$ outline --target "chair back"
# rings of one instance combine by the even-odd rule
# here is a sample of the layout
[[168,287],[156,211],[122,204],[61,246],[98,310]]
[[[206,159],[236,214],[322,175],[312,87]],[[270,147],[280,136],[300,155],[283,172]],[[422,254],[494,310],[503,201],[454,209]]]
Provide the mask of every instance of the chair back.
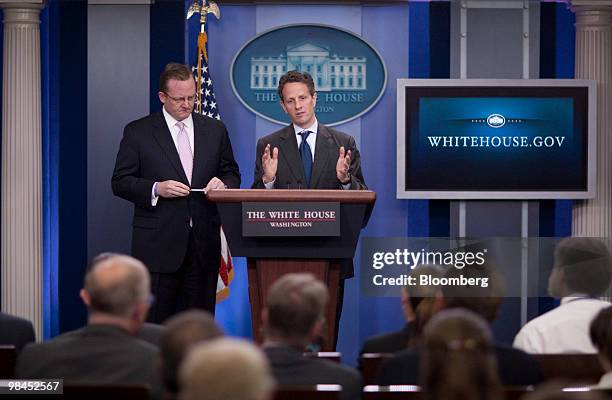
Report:
[[534,354],[533,356],[540,365],[545,380],[556,379],[563,379],[571,382],[584,383],[597,383],[601,377],[605,372],[601,366],[596,354]]
[[11,345],[0,345],[0,379],[13,379],[15,376],[15,372],[17,355],[16,348]]
[[379,369],[381,365],[384,361],[393,355],[389,353],[363,353],[360,357],[359,363],[363,379],[364,385],[374,385],[376,382],[376,377]]
[[324,384],[326,385],[302,386],[292,386],[280,387],[274,392],[273,400],[339,400],[341,395],[342,387],[339,385]]

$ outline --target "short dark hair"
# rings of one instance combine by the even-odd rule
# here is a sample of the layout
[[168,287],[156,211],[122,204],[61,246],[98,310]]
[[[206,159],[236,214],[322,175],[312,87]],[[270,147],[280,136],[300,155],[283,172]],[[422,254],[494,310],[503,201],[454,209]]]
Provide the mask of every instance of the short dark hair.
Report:
[[268,313],[268,323],[266,335],[289,339],[297,339],[301,340],[307,338],[315,323],[324,317],[325,309],[328,299],[328,291],[325,285],[311,274],[305,273],[288,273],[283,276],[273,283],[268,293],[266,301],[266,306]]
[[284,86],[288,83],[303,83],[307,86],[309,91],[311,95],[315,95],[315,87],[313,79],[311,75],[307,72],[302,72],[294,70],[289,71],[280,78],[278,86],[278,95],[282,102],[283,98],[283,90]]
[[185,81],[193,78],[190,68],[184,64],[173,62],[169,62],[165,67],[163,72],[161,73],[159,81],[159,91],[166,93],[168,89],[167,83],[172,79],[181,81]]
[[449,267],[445,275],[446,278],[459,278],[463,276],[468,279],[473,278],[480,278],[487,279],[487,287],[467,285],[446,285],[442,286],[442,291],[445,309],[456,308],[462,308],[467,309],[477,314],[491,323],[496,318],[499,307],[502,303],[505,292],[505,284],[503,276],[490,264],[485,263],[481,266],[475,265],[467,266],[462,269],[459,269],[453,266]]
[[612,275],[612,259],[609,251],[604,241],[600,239],[587,237],[569,237],[560,241],[555,250],[555,258],[554,267],[562,269],[565,286],[572,292],[586,294],[592,296],[597,296],[604,292],[609,286]]
[[590,324],[590,339],[594,346],[598,351],[600,355],[604,357],[610,362],[612,361],[612,306],[599,310],[599,312]]
[[160,341],[161,371],[163,381],[167,391],[171,393],[178,393],[178,370],[189,349],[196,344],[209,340],[223,336],[223,332],[215,322],[213,317],[210,313],[199,310],[191,310],[176,315],[168,319],[165,323],[166,329],[162,334]]

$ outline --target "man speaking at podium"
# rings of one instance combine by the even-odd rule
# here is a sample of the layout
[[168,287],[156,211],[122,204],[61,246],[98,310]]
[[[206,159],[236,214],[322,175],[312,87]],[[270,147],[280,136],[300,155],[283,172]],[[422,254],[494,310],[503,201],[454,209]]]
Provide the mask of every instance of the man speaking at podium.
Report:
[[[308,72],[290,71],[280,78],[278,88],[280,104],[291,120],[292,124],[280,130],[259,139],[257,145],[253,189],[326,189],[367,190],[360,166],[360,156],[354,138],[349,135],[327,127],[318,122],[314,111],[317,99],[313,78]],[[344,279],[354,276],[352,260],[341,260],[340,281],[337,318],[339,322],[343,299]]]

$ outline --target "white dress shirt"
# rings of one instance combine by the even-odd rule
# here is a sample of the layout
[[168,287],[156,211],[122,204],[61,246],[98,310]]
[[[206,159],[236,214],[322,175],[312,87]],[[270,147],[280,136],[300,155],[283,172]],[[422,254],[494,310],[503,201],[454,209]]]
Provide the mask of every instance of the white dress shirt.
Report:
[[[302,128],[294,124],[292,125],[296,136],[298,150],[302,142],[302,136],[299,134],[304,131],[311,131],[306,140],[311,150],[313,164],[314,163],[315,155],[316,141],[318,129],[318,122],[316,118],[310,127],[306,128]],[[274,185],[276,179],[275,178],[269,183],[264,182],[265,189],[273,189]],[[342,189],[346,190],[350,189],[350,181],[346,184],[341,184]]]
[[610,306],[609,302],[586,296],[575,294],[561,299],[561,304],[554,309],[528,322],[519,332],[514,340],[513,346],[530,353],[540,354],[547,353],[598,353],[591,341],[589,335],[590,324],[600,310]]
[[[162,112],[167,125],[171,135],[173,141],[178,154],[178,136],[180,129],[176,124],[179,122],[166,111],[164,107],[162,107]],[[193,154],[195,154],[194,141],[194,125],[191,113],[187,118],[181,121],[185,124],[185,129],[187,133],[191,149]],[[155,182],[152,188],[151,197],[151,202],[152,206],[156,206],[159,196],[155,196],[155,191],[156,187],[159,182]]]

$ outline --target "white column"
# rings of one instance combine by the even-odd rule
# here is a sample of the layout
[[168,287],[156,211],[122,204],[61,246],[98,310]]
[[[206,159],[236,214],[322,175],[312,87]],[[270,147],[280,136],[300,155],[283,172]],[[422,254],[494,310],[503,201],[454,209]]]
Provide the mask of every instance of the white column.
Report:
[[2,311],[30,319],[34,324],[38,338],[42,338],[42,218],[41,115],[40,26],[39,14],[43,4],[32,1],[11,2],[0,1],[4,17],[2,117],[1,247],[1,271]]
[[576,47],[575,74],[576,78],[591,79],[597,81],[597,174],[597,194],[594,199],[576,202],[573,209],[572,235],[611,238],[612,231],[612,100],[612,0],[573,0],[572,4],[576,11]]

